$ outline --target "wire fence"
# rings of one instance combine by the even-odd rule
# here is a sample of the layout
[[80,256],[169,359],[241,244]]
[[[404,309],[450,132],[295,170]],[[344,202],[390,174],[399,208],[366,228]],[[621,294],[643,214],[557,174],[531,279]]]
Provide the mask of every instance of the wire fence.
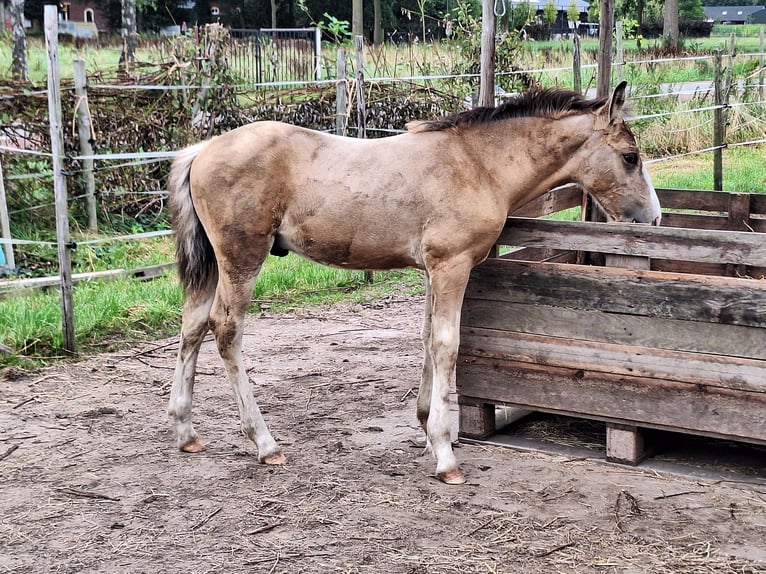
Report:
[[[745,110],[750,117],[752,138],[730,133],[731,141],[717,145],[704,145],[648,159],[647,163],[665,162],[682,157],[709,153],[729,147],[765,144],[766,124],[763,70],[763,52],[737,55],[737,59],[748,71],[746,78],[729,76],[725,88],[737,100],[712,104],[715,77],[705,76],[680,84],[633,85],[632,98],[640,110],[656,110],[634,115],[633,121],[643,126],[662,123],[675,116],[688,115],[699,118],[694,126],[678,129],[692,131],[713,122],[712,115],[718,110]],[[186,142],[184,137],[169,138],[162,130],[155,131],[149,124],[130,128],[151,131],[167,148],[180,143],[175,149],[159,149],[152,151],[116,151],[100,153],[69,153],[64,159],[67,179],[73,182],[73,189],[79,189],[79,181],[86,171],[85,162],[92,162],[94,171],[102,175],[108,172],[124,174],[137,169],[133,184],[129,189],[121,179],[111,186],[108,178],[97,191],[98,201],[122,197],[132,200],[139,196],[150,201],[160,201],[152,208],[160,210],[154,217],[164,229],[123,233],[124,225],[107,234],[103,228],[98,231],[106,237],[79,238],[75,243],[79,246],[162,237],[171,234],[166,220],[164,178],[169,162]],[[470,104],[472,95],[469,90],[478,82],[478,74],[440,74],[389,75],[373,76],[364,80],[368,95],[378,90],[379,99],[367,97],[367,132],[377,137],[401,133],[408,120],[454,111]],[[11,225],[6,224],[0,242],[4,248],[6,264],[13,259],[11,247],[53,249],[58,243],[50,238],[50,229],[36,232],[41,238],[17,236],[11,233],[13,221],[20,217],[37,218],[37,214],[55,207],[50,187],[51,170],[40,169],[41,162],[51,159],[53,153],[36,145],[23,146],[24,117],[18,122],[10,121],[10,126],[22,134],[14,143],[6,136],[0,147],[2,165],[14,166],[3,179],[11,191],[1,197]],[[257,94],[255,120],[268,115],[263,104],[264,96],[294,110],[303,107],[309,118],[319,117],[322,122],[296,121],[296,115],[285,114],[285,119],[327,131],[335,130],[336,120],[342,115],[346,130],[353,135],[355,131],[353,105],[341,112],[330,95],[337,89],[345,93],[352,105],[356,91],[355,75],[345,79],[303,80],[296,79],[267,82],[229,83],[226,88],[236,101],[244,101],[247,95]],[[199,103],[200,94],[220,88],[218,78],[202,70],[193,78],[210,80],[188,82],[189,76],[164,74],[162,83],[99,83],[98,76],[88,83],[85,104],[90,114],[98,116],[99,96],[138,93],[147,103],[157,99],[155,93],[168,94],[189,108]],[[692,64],[703,73],[713,69],[714,54],[679,58],[657,58],[617,62],[615,68],[638,78],[641,70]],[[564,85],[572,71],[570,67],[541,67],[522,70],[499,71],[495,78],[531,78],[543,85]],[[199,123],[221,130],[227,127],[226,120],[213,116],[214,111],[201,106],[196,117],[191,118],[191,134],[200,134]],[[384,86],[402,87],[405,101],[427,94],[426,104],[402,113]],[[6,196],[19,193],[25,181],[36,189],[33,204],[7,209]],[[17,102],[19,98],[48,98],[48,90],[35,90],[19,94],[3,94],[0,101]],[[148,166],[159,167],[152,173],[153,187],[141,186],[142,170]],[[20,171],[12,158],[24,157],[28,167],[36,166],[37,170]],[[73,193],[69,198],[75,211],[87,193]],[[369,121],[376,105],[380,116],[389,116],[389,122]],[[64,87],[63,94],[74,97],[74,88]],[[582,70],[595,72],[595,65],[585,64]],[[680,105],[681,100],[689,98],[690,103]],[[127,220],[136,213],[127,210]],[[74,123],[74,112],[66,123]],[[462,91],[449,93],[451,86]],[[499,101],[506,95],[500,90]]]

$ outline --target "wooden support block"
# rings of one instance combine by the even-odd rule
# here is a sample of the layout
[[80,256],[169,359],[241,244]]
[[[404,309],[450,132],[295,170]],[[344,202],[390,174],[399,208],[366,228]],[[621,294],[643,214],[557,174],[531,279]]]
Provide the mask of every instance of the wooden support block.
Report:
[[459,408],[459,436],[469,438],[483,440],[495,433],[496,427],[495,408],[493,404],[460,400]]
[[612,462],[634,465],[638,464],[645,458],[646,454],[643,435],[637,427],[610,423],[606,423],[606,459]]

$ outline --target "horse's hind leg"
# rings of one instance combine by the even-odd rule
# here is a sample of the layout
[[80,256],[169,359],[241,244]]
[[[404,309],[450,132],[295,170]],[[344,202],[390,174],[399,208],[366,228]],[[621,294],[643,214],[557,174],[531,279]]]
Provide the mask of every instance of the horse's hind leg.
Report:
[[214,288],[207,291],[188,295],[184,305],[181,336],[168,409],[168,413],[176,432],[179,449],[186,452],[199,452],[204,448],[191,422],[193,391],[197,360],[200,347],[208,329],[208,320],[214,294]]
[[[417,417],[423,431],[427,434],[427,424],[431,401],[433,370],[433,364],[430,350],[431,344],[431,335],[432,293],[429,274],[426,272],[424,276],[425,290],[425,300],[423,322],[421,331],[423,344],[424,355],[421,379],[417,400]],[[431,446],[426,444],[427,448]]]
[[[210,327],[216,338],[218,349],[233,388],[239,410],[243,432],[257,445],[259,460],[267,464],[283,464],[285,459],[269,430],[252,393],[251,386],[242,357],[242,341],[244,326],[244,318],[251,298],[254,282],[260,267],[252,271],[252,278],[244,281],[236,281],[221,267],[219,284],[210,314]],[[237,270],[236,277],[243,277],[243,270]]]

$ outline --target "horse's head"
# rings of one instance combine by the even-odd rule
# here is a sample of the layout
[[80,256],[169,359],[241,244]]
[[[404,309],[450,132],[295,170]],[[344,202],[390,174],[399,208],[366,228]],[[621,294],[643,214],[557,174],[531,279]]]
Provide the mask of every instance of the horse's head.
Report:
[[594,112],[594,134],[581,150],[583,161],[578,179],[580,184],[592,196],[611,219],[619,221],[659,224],[661,219],[661,210],[657,195],[642,161],[635,138],[623,119],[622,111],[625,101],[625,93],[627,82],[621,82],[604,105]]

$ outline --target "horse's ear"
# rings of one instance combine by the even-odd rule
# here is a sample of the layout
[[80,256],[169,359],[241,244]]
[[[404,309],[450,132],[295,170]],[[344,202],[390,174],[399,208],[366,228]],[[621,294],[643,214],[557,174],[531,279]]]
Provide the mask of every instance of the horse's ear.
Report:
[[626,93],[627,81],[623,81],[618,84],[610,97],[607,105],[609,112],[609,117],[610,123],[615,120],[622,119],[622,115],[621,111],[626,101],[625,91]]
[[622,110],[626,100],[626,93],[627,81],[621,81],[616,87],[604,106],[599,111],[599,118],[603,123],[603,127],[610,125],[623,119]]

